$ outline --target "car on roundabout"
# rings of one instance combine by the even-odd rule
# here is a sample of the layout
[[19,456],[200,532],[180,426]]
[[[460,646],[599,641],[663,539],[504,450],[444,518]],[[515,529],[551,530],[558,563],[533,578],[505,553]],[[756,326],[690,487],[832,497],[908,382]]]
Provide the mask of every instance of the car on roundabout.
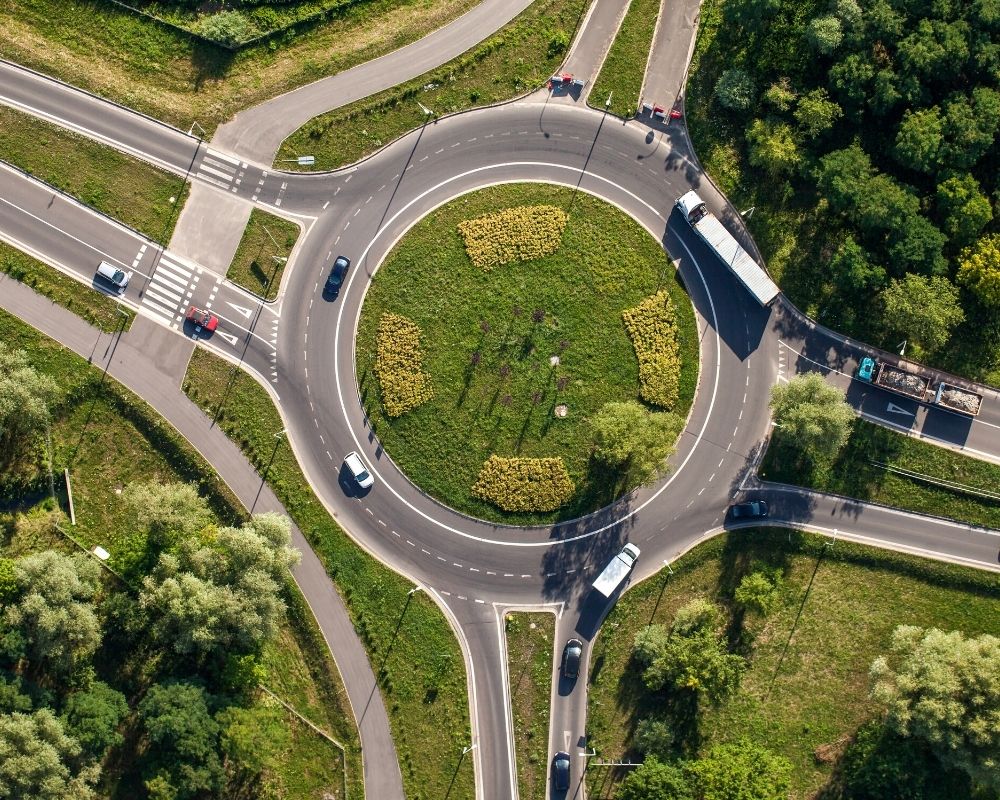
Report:
[[361,489],[369,489],[374,483],[374,479],[372,475],[357,452],[352,450],[344,459],[344,463],[354,480]]
[[325,296],[332,298],[337,297],[346,277],[351,261],[346,257],[340,254],[335,260],[325,283],[323,292]]
[[733,519],[745,519],[766,518],[768,515],[768,504],[763,500],[759,499],[733,505],[731,508],[731,515]]
[[194,326],[194,334],[200,334],[203,330],[208,333],[212,333],[217,329],[219,321],[217,317],[206,310],[200,309],[194,306],[190,306],[186,314],[185,320]]

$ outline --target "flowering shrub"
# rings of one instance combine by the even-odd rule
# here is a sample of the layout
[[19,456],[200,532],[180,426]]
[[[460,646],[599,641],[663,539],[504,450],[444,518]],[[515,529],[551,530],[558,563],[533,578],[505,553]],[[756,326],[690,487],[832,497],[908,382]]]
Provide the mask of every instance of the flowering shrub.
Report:
[[562,235],[568,218],[567,213],[557,207],[544,205],[511,208],[460,222],[457,227],[464,240],[466,251],[472,263],[485,271],[516,260],[525,261],[541,257],[554,252],[560,247]]
[[623,311],[624,324],[631,339],[639,362],[640,397],[648,403],[670,410],[678,400],[680,361],[675,313],[668,291],[662,290],[656,294],[643,300],[639,306]]
[[421,331],[416,324],[401,315],[386,313],[380,319],[377,333],[375,371],[380,385],[382,402],[388,417],[397,417],[429,400],[433,395],[429,374],[422,370],[423,354],[420,345]]
[[495,505],[506,511],[553,511],[568,501],[575,491],[575,486],[568,473],[562,458],[508,458],[492,455],[484,464],[472,489],[474,495]]

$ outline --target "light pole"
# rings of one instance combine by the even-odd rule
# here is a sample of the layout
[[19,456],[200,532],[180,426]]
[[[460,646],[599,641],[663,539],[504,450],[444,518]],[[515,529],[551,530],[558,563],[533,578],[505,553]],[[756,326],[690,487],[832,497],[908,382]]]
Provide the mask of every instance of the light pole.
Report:
[[416,586],[407,592],[408,596],[412,596],[415,592],[423,591],[423,587],[422,587],[418,585]]
[[478,747],[478,743],[473,743],[467,747],[463,747],[462,756],[463,756],[470,752]]
[[904,357],[905,353],[905,349],[908,342],[908,338],[907,340],[903,340],[905,341],[899,345],[900,349],[900,353],[899,353],[901,357]]

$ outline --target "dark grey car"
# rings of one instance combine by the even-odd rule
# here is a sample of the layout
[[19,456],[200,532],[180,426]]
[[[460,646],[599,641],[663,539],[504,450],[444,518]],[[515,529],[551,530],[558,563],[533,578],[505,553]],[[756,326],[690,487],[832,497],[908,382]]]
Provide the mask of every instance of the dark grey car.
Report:
[[552,781],[553,787],[556,791],[563,792],[568,791],[570,784],[570,758],[568,753],[560,751],[555,756],[552,763]]
[[568,679],[574,679],[578,677],[581,663],[583,646],[580,640],[574,638],[568,640],[564,648],[562,659],[562,668],[563,676]]

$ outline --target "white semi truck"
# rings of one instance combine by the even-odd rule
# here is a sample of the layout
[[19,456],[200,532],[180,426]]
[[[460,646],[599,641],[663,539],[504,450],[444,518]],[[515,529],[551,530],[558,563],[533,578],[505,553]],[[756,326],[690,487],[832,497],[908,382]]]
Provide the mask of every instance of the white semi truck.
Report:
[[764,269],[758,265],[723,225],[708,209],[705,203],[694,190],[684,193],[675,203],[687,221],[698,234],[717,254],[762,306],[769,305],[781,292]]
[[593,588],[606,598],[610,598],[630,574],[640,554],[639,548],[628,542],[617,555],[609,562],[593,584]]

